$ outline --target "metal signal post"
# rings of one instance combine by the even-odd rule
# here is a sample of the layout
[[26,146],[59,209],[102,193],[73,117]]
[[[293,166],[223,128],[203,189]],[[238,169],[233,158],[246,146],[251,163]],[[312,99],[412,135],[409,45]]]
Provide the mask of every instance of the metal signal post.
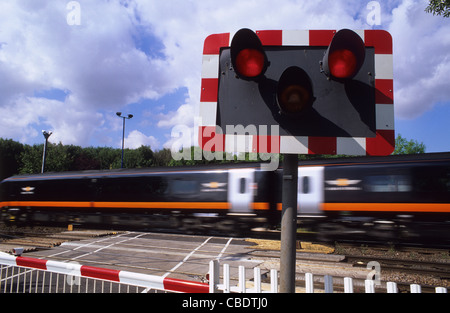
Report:
[[283,167],[282,205],[281,236],[281,247],[280,270],[280,293],[294,293],[295,291],[296,254],[296,240],[297,218],[297,197],[298,175],[298,154],[284,154]]

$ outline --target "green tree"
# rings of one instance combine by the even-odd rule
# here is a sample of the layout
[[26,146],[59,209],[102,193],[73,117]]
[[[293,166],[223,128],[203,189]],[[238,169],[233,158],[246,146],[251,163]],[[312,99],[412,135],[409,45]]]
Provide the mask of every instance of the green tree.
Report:
[[44,171],[47,172],[58,172],[69,171],[72,167],[72,165],[77,154],[81,153],[81,147],[71,145],[67,146],[63,145],[61,142],[58,144],[51,144],[49,143],[47,148],[46,165]]
[[98,150],[97,151],[97,159],[100,163],[100,169],[107,169],[120,168],[121,156],[121,151],[120,149],[116,149],[109,147],[99,147],[94,149]]
[[137,166],[140,167],[149,167],[153,165],[154,152],[151,150],[150,146],[142,146],[137,149],[136,150],[138,158]]
[[418,141],[414,140],[408,140],[405,138],[403,138],[399,133],[395,140],[395,149],[393,153],[394,155],[401,154],[412,154],[425,153],[426,147],[423,143],[419,143]]
[[28,145],[24,145],[24,149],[20,156],[21,162],[21,166],[18,173],[25,174],[33,174],[38,173],[41,171],[43,147],[43,143],[38,145],[34,145],[32,146]]
[[153,165],[156,166],[168,166],[172,158],[170,149],[164,148],[164,149],[154,152],[153,157],[154,157],[153,161],[154,161]]
[[[45,172],[77,171],[86,170],[104,170],[117,168],[121,168],[121,149],[106,147],[91,147],[83,148],[79,146],[48,143]],[[207,160],[204,154],[199,147],[191,147],[186,151],[190,152],[190,158],[178,160],[173,160],[170,149],[163,149],[158,151],[154,151],[148,146],[142,146],[137,149],[125,149],[124,154],[124,167],[129,168],[141,168],[155,166],[181,166],[201,164],[209,164],[257,161],[261,162],[261,156],[248,153],[243,153],[235,155],[224,152],[216,152],[214,160]],[[17,174],[35,174],[40,173],[42,164],[43,144],[28,145],[13,141],[0,138],[0,178],[4,178]],[[201,156],[200,160],[197,159]]]
[[18,173],[21,166],[21,155],[24,150],[23,144],[14,141],[11,139],[6,139],[0,138],[0,180]]
[[[44,171],[47,172],[57,172],[73,170],[73,166],[74,160],[79,153],[81,153],[81,147],[75,146],[65,146],[61,143],[58,144],[48,143],[47,148],[46,165]],[[21,161],[22,165],[18,172],[22,173],[33,174],[40,173],[42,165],[43,143],[38,145],[25,145],[22,153],[21,154]]]
[[425,10],[428,13],[433,13],[433,15],[441,15],[444,17],[450,17],[450,0],[430,0],[428,5]]
[[98,170],[102,169],[101,166],[101,162],[98,156],[98,148],[91,147],[87,147],[82,149],[81,150],[74,158],[72,166],[70,170],[76,171],[83,170]]

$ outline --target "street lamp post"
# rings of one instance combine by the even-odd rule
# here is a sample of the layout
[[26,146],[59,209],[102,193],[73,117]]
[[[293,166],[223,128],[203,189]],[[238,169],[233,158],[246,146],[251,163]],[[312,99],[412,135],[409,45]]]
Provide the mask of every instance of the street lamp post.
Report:
[[126,119],[130,119],[134,116],[131,114],[126,115],[128,116],[122,116],[122,113],[120,112],[116,112],[116,115],[121,118],[123,119],[123,128],[122,145],[122,149],[121,164],[121,168],[123,168],[124,162],[124,145],[125,127],[125,121]]
[[48,139],[52,133],[52,131],[48,131],[42,130],[43,135],[45,139],[43,152],[42,163],[41,173],[44,173],[45,164],[46,160],[47,147]]

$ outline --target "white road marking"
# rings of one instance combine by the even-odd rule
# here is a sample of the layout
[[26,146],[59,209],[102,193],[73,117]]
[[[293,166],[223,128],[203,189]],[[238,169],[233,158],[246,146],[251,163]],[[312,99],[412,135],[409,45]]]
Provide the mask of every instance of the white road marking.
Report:
[[212,237],[208,237],[203,243],[193,250],[180,262],[174,267],[167,272],[162,276],[164,278],[171,274],[174,271],[187,261],[194,253],[208,242]]
[[[109,239],[116,238],[121,237],[121,236],[130,234],[130,232],[125,233],[117,235],[118,236],[112,237],[108,237],[97,240],[84,244],[79,244],[76,248],[69,250],[67,250],[60,252],[47,256],[48,257],[52,257],[67,253],[73,251],[86,247],[92,246],[95,247],[95,245],[104,241],[111,240]],[[124,242],[141,236],[144,234],[140,234],[140,235],[133,237],[131,237],[125,240],[121,241],[122,242]],[[104,248],[109,247],[121,242],[116,242],[116,243],[110,245],[105,247],[102,246],[102,248],[95,251],[94,252],[100,251]],[[62,244],[60,246],[71,245],[71,242],[67,242]],[[81,257],[83,256],[79,256],[71,259],[76,259]],[[93,252],[89,253],[92,254]]]
[[91,252],[72,258],[70,259],[73,260],[77,259],[91,255],[105,249],[111,248],[113,246],[130,240],[138,238],[146,234],[144,233],[131,237],[117,242],[115,242],[109,245],[101,247]]
[[231,242],[233,238],[230,238],[220,253],[216,259],[219,260],[220,260],[220,259],[224,253],[226,249],[227,249]]
[[[146,259],[160,259],[161,257],[165,257],[170,255],[179,256],[186,256],[187,252],[183,252],[183,250],[187,250],[191,253],[191,249],[182,249],[172,248],[156,247],[152,249],[142,248],[130,248],[122,246],[110,246],[108,250],[115,250],[120,252],[139,253],[144,253],[152,255]],[[203,250],[201,254],[197,253],[196,256],[198,258],[202,258],[213,259],[216,252],[209,252]],[[84,246],[79,243],[73,242],[65,243],[64,242],[64,246],[67,247],[73,246],[82,248]],[[100,244],[88,246],[93,249],[105,247]],[[73,251],[73,249],[69,251]]]

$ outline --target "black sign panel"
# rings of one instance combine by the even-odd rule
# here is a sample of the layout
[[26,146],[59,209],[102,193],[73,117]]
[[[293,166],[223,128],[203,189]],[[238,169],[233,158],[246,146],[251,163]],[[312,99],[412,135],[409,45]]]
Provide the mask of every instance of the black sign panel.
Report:
[[[321,70],[320,64],[328,47],[292,46],[263,46],[269,63],[263,76],[256,80],[244,80],[237,75],[233,69],[229,48],[223,48],[220,54],[217,123],[226,134],[226,125],[242,125],[246,127],[250,125],[266,125],[270,136],[270,125],[280,125],[279,135],[330,137],[376,137],[374,58],[374,48],[366,47],[364,64],[353,79],[342,81],[330,80]],[[285,70],[292,66],[296,66],[302,69],[310,78],[314,100],[311,110],[304,114],[298,115],[291,115],[281,112],[277,103],[277,88],[280,77]]]

